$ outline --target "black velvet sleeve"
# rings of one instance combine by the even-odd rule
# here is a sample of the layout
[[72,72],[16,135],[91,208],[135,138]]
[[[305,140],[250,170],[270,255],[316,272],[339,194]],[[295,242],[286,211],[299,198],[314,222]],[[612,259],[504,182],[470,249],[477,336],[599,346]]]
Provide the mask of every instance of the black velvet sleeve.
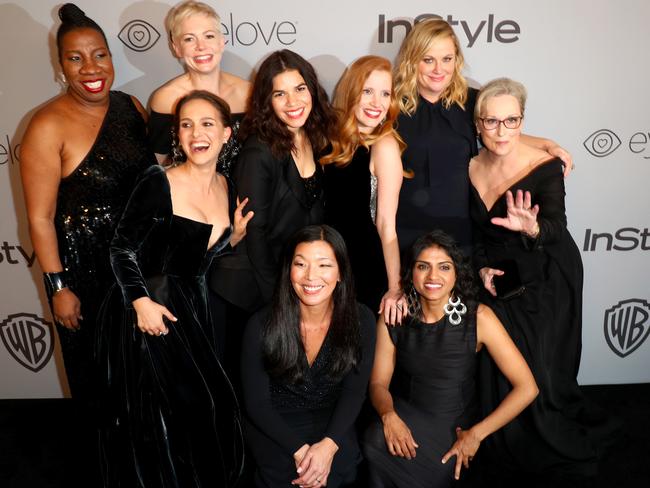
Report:
[[171,153],[173,117],[172,114],[165,114],[152,111],[149,117],[148,126],[148,136],[151,149],[156,153],[166,155]]
[[262,333],[265,319],[268,311],[262,310],[251,317],[246,327],[243,338],[241,361],[241,367],[244,407],[251,422],[266,435],[277,443],[291,456],[305,443],[287,424],[277,411],[271,406],[270,389],[270,379],[263,365],[262,352]]
[[561,240],[567,230],[567,223],[565,207],[565,192],[562,161],[557,158],[544,164],[537,169],[537,181],[531,203],[539,205],[538,222],[541,231],[534,240],[522,234],[525,246],[529,249],[536,249],[545,244],[552,244]]
[[269,246],[267,233],[272,223],[272,208],[277,180],[280,176],[280,162],[273,157],[269,149],[255,139],[246,141],[237,161],[235,182],[240,201],[247,197],[249,201],[243,213],[251,210],[255,212],[254,217],[247,225],[246,247],[256,280],[263,297],[265,304],[270,301],[275,283],[278,264],[274,255]]
[[362,349],[362,359],[358,367],[347,373],[343,380],[341,395],[334,410],[324,436],[331,438],[339,446],[343,436],[352,428],[357,418],[366,395],[374,358],[376,338],[376,324],[374,315],[365,305],[359,305],[359,312]]
[[149,295],[138,258],[139,252],[153,228],[165,221],[164,212],[165,195],[169,198],[169,185],[163,168],[157,165],[146,168],[136,185],[130,197],[116,230],[110,246],[110,256],[112,268],[123,295],[125,304],[129,305],[136,299]]

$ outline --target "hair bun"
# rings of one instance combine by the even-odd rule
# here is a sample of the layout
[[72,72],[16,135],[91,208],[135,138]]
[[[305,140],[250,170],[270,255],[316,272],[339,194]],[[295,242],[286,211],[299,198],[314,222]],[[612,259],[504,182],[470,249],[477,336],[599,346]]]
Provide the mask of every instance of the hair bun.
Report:
[[66,3],[60,7],[58,13],[59,17],[63,23],[76,23],[86,18],[85,13],[76,5],[72,3]]

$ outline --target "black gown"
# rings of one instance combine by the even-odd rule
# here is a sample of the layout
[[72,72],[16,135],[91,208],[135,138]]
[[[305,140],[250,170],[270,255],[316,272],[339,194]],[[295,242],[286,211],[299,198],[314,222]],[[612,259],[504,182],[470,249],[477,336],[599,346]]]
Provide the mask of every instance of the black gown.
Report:
[[396,362],[390,389],[393,398],[395,411],[411,430],[414,440],[419,446],[416,450],[416,457],[410,460],[391,455],[386,445],[382,422],[377,416],[367,430],[364,438],[363,447],[369,466],[369,486],[376,488],[392,487],[405,488],[437,488],[451,486],[454,480],[455,457],[443,465],[440,461],[456,440],[455,428],[459,426],[465,430],[475,424],[478,408],[475,385],[476,361],[476,330],[475,313],[466,315],[458,326],[451,325],[445,316],[434,324],[427,324],[411,317],[402,326],[387,328],[396,350]]
[[373,362],[376,333],[374,316],[365,306],[359,305],[361,343],[361,360],[359,366],[347,372],[343,378],[333,380],[327,374],[334,350],[328,334],[310,368],[307,364],[306,355],[303,359],[306,370],[304,381],[298,384],[287,383],[270,377],[265,370],[262,357],[262,332],[269,309],[263,309],[252,316],[245,330],[242,353],[242,376],[246,415],[244,424],[246,440],[258,467],[255,477],[255,487],[284,488],[292,486],[290,482],[298,477],[292,454],[306,443],[310,445],[328,436],[340,447],[334,457],[327,487],[334,488],[354,482],[357,465],[362,461],[354,425],[366,395],[367,386]]
[[60,259],[67,274],[69,287],[80,300],[83,319],[78,330],[74,332],[58,324],[58,330],[66,372],[72,396],[83,404],[94,403],[96,381],[93,350],[97,311],[108,289],[115,280],[110,266],[109,246],[118,222],[139,173],[156,162],[153,154],[147,147],[145,122],[129,95],[121,92],[114,91],[109,94],[109,107],[96,139],[87,155],[71,174],[60,180],[54,219]]
[[388,287],[381,241],[371,213],[371,193],[370,152],[365,147],[359,147],[348,165],[340,167],[333,164],[324,166],[325,212],[325,223],[336,229],[342,236],[346,243],[354,277],[358,301],[368,306],[373,312],[377,313],[382,298]]
[[[207,301],[206,273],[213,257],[228,250],[231,230],[227,229],[215,244],[207,249],[213,226],[173,214],[169,183],[163,169],[156,165],[145,172],[133,192],[111,245],[111,261],[119,285],[110,290],[102,306],[99,337],[97,349],[102,371],[103,398],[102,409],[102,461],[106,487],[181,488],[233,487],[240,473],[243,444],[240,427],[238,406],[231,385],[216,356],[215,334]],[[137,329],[137,318],[131,303],[144,295],[165,306],[179,319],[175,322],[165,321],[170,331],[166,336],[150,336]]]
[[[512,192],[518,189],[531,191],[532,203],[540,206],[538,217],[540,232],[535,240],[491,223],[490,218],[506,216],[507,210],[505,195],[501,195],[489,211],[473,186],[471,214],[474,221],[477,240],[475,262],[477,269],[487,266],[498,268],[501,260],[516,260],[525,292],[509,300],[485,298],[502,322],[531,369],[539,388],[539,395],[529,407],[510,423],[486,440],[493,466],[540,474],[559,473],[570,476],[592,476],[596,474],[598,446],[595,427],[604,423],[594,409],[588,407],[576,381],[581,355],[583,269],[579,251],[567,228],[564,201],[565,196],[562,163],[558,158],[539,165],[510,185]],[[486,357],[481,362],[481,397],[486,413],[492,411],[512,388],[490,359]]]
[[473,115],[477,91],[469,87],[464,111],[456,103],[445,109],[442,102],[431,103],[420,96],[415,113],[411,116],[401,113],[398,118],[397,131],[407,146],[402,155],[404,169],[413,172],[413,178],[404,178],[401,188],[396,223],[401,253],[409,249],[418,237],[435,229],[440,229],[451,235],[467,254],[471,254],[472,237],[469,210],[469,186],[468,169],[469,161],[478,151]]

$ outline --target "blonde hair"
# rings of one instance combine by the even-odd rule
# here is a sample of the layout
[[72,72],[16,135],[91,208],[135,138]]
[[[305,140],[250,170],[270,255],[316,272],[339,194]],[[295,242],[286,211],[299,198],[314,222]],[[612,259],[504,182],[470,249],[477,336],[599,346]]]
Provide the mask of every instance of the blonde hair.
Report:
[[464,105],[467,99],[468,85],[462,74],[462,70],[464,66],[464,59],[458,39],[450,25],[446,21],[439,19],[428,19],[415,24],[404,40],[399,51],[395,76],[395,89],[401,112],[411,115],[415,112],[418,102],[418,72],[419,64],[433,43],[449,38],[453,41],[455,52],[455,67],[449,86],[443,91],[440,98],[446,109],[455,103],[464,109]]
[[399,107],[392,85],[391,89],[391,101],[384,121],[369,134],[364,134],[359,131],[355,111],[361,99],[363,87],[371,73],[375,71],[383,71],[391,74],[392,67],[389,59],[369,54],[358,59],[346,69],[336,87],[333,102],[333,106],[337,113],[336,133],[332,141],[332,151],[321,159],[322,164],[334,163],[338,166],[345,166],[351,161],[354,153],[360,145],[368,149],[377,141],[391,133],[396,139],[402,151],[405,145],[394,129],[394,123],[399,112]]
[[511,95],[517,100],[520,107],[521,115],[524,115],[527,93],[523,84],[508,78],[502,77],[491,81],[487,83],[480,89],[476,102],[474,112],[474,120],[477,121],[480,117],[486,103],[488,99],[498,96],[505,95]]
[[187,0],[179,3],[170,9],[165,19],[165,25],[169,38],[170,44],[173,44],[174,40],[180,33],[181,23],[186,19],[194,15],[205,15],[215,20],[216,26],[216,30],[221,34],[221,26],[220,17],[210,5],[202,2],[191,0]]

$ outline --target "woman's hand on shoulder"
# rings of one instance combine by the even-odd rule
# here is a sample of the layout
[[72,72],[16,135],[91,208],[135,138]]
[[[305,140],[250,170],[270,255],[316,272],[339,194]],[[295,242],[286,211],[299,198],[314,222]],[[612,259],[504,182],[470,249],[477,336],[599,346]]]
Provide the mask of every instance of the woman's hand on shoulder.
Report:
[[297,467],[298,478],[292,481],[292,484],[300,486],[304,488],[312,488],[326,486],[334,456],[339,449],[337,444],[330,437],[326,437],[310,446],[306,444],[301,447],[294,455],[294,460],[298,461],[298,457],[304,453]]
[[237,200],[237,206],[234,213],[233,231],[230,242],[232,247],[235,247],[245,236],[248,223],[253,217],[254,213],[252,210],[247,212],[244,216],[243,211],[249,200],[247,196],[240,202],[238,197]]
[[551,155],[560,159],[563,163],[563,173],[565,178],[569,176],[574,167],[571,154],[559,145],[555,144],[549,148],[547,152]]
[[402,457],[409,459],[416,457],[416,450],[419,446],[413,437],[411,431],[403,420],[399,417],[395,411],[391,411],[381,416],[383,424],[384,435],[387,447],[391,455]]
[[68,288],[64,288],[52,295],[52,308],[55,321],[66,328],[72,330],[78,330],[80,326],[80,322],[83,318],[81,314],[81,305],[77,296]]
[[137,315],[137,326],[142,332],[151,335],[166,335],[169,331],[163,320],[165,318],[173,322],[177,322],[177,318],[164,306],[155,302],[148,297],[142,297],[133,301],[132,303]]
[[469,468],[469,464],[480,447],[481,439],[472,429],[464,430],[457,426],[456,431],[457,439],[448,452],[442,457],[442,463],[445,464],[448,460],[454,456],[456,456],[456,462],[454,476],[457,481],[460,477],[460,473],[463,466],[467,469]]
[[501,226],[509,230],[522,233],[534,239],[539,233],[539,225],[537,221],[537,216],[539,212],[539,205],[532,205],[532,198],[530,192],[518,189],[514,197],[510,189],[506,193],[507,214],[505,218],[499,217],[495,217],[490,220],[492,224]]
[[405,295],[401,289],[389,289],[382,298],[378,313],[384,317],[386,324],[392,326],[397,325],[401,325],[402,320],[408,315],[408,304]]

